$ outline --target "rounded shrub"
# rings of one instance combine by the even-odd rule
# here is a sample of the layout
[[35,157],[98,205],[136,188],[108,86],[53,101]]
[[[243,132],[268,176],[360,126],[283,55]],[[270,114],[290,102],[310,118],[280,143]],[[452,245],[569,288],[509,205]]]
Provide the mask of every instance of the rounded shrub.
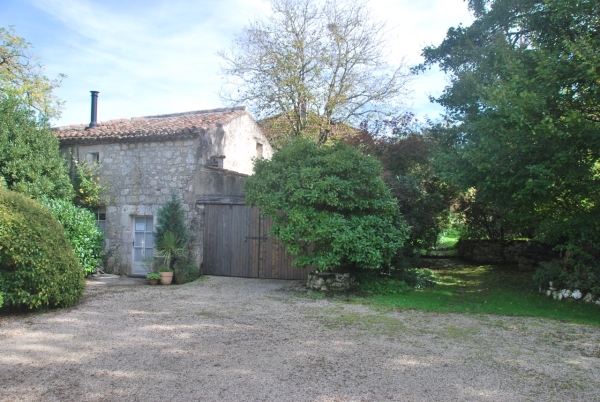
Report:
[[58,200],[42,199],[40,202],[50,210],[52,214],[63,226],[67,239],[86,275],[94,273],[102,258],[104,237],[97,224],[94,214],[87,209],[76,206],[69,201],[63,200]]
[[23,195],[5,190],[0,190],[0,293],[3,293],[4,307],[36,309],[42,307],[73,306],[80,298],[85,287],[83,270],[66,238],[63,228],[47,209]]

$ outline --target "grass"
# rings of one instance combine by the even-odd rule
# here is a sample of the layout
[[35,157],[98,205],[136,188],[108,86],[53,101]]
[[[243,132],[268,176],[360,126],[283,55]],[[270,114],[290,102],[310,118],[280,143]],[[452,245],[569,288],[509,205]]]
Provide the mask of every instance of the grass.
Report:
[[538,317],[554,319],[572,323],[596,325],[600,327],[600,306],[588,304],[570,299],[561,301],[554,300],[539,293],[531,278],[532,272],[520,272],[513,266],[473,265],[458,265],[453,267],[437,270],[438,284],[433,287],[394,295],[357,298],[352,300],[378,307],[384,307],[398,309],[415,309],[429,311],[467,313],[482,313]]
[[574,300],[556,301],[539,294],[531,279],[531,272],[520,272],[513,267],[488,265],[478,266],[464,265],[437,271],[439,282],[436,287],[390,296],[375,296],[368,301],[378,305],[400,308],[411,308],[430,311],[502,314],[551,318],[570,322],[600,325],[600,307],[593,305],[588,305]]

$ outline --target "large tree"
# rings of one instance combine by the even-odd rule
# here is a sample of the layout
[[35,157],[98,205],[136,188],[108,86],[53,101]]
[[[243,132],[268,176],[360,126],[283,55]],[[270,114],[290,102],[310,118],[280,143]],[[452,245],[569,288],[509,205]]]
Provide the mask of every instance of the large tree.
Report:
[[365,129],[353,136],[343,139],[347,143],[356,147],[364,153],[375,156],[380,160],[384,170],[382,177],[392,191],[393,196],[397,198],[401,213],[411,228],[410,235],[403,251],[408,254],[432,248],[438,243],[439,235],[448,223],[450,206],[457,196],[455,188],[440,180],[431,162],[434,152],[434,144],[430,137],[410,114],[406,114],[401,118],[396,118],[371,124],[370,130]]
[[439,46],[424,48],[425,63],[421,68],[438,65],[450,76],[450,84],[436,101],[447,109],[446,122],[436,127],[439,141],[446,151],[436,159],[450,180],[466,189],[472,188],[480,205],[495,212],[499,226],[513,227],[553,244],[566,244],[570,247],[600,247],[600,8],[597,0],[470,0],[469,5],[476,19],[470,27],[450,28],[444,41]]
[[61,199],[72,200],[74,195],[65,158],[60,154],[58,139],[53,135],[47,122],[19,99],[12,96],[0,97],[0,174],[10,190],[25,194],[32,198],[47,197],[53,199]]
[[391,67],[387,62],[385,23],[375,21],[365,4],[355,0],[341,1],[329,0],[322,3],[315,0],[271,0],[273,14],[267,20],[257,20],[249,24],[235,39],[231,51],[220,53],[225,62],[221,73],[228,79],[221,96],[229,103],[246,103],[259,119],[276,118],[276,124],[284,124],[284,129],[275,131],[290,138],[311,129],[320,143],[324,143],[338,124],[357,124],[369,118],[393,115],[407,92],[409,76],[402,63]]
[[0,97],[13,96],[18,98],[26,105],[36,110],[47,118],[58,117],[63,103],[51,92],[61,84],[61,80],[66,77],[62,74],[56,79],[52,80],[44,75],[44,69],[39,60],[30,52],[31,46],[24,38],[17,36],[12,27],[6,28],[0,27]]

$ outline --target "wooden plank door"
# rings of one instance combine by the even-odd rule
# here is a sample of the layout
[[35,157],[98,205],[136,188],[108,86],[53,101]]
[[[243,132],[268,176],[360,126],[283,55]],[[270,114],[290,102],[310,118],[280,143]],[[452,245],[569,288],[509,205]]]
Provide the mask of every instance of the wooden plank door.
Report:
[[293,257],[285,253],[285,248],[278,239],[268,235],[272,222],[268,217],[260,217],[258,207],[250,208],[244,205],[205,204],[204,262],[203,269],[203,274],[214,275],[262,278],[287,279],[307,279],[307,269],[298,269],[292,266]]
[[294,257],[286,253],[285,247],[278,238],[269,235],[269,231],[272,225],[271,218],[266,217],[260,217],[259,222],[261,236],[260,253],[261,256],[259,277],[263,278],[282,279],[307,279],[307,268],[297,268],[292,265]]

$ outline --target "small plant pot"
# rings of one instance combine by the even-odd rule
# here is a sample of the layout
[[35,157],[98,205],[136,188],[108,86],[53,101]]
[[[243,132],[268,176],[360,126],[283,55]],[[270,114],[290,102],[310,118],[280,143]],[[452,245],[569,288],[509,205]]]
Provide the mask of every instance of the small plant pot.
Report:
[[149,279],[150,286],[151,285],[157,285],[159,280],[157,279]]
[[172,281],[173,277],[173,272],[160,272],[161,278],[160,282],[161,282],[162,285],[170,285]]

